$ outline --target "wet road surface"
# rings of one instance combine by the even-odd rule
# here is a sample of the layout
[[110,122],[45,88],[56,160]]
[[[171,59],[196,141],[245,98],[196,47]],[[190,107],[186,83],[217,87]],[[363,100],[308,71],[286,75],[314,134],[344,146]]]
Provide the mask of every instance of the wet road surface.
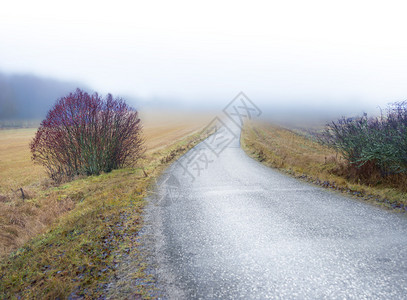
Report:
[[157,196],[152,199],[147,211],[147,225],[153,241],[159,286],[165,298],[178,299],[407,299],[407,216],[385,210],[298,180],[266,167],[248,157],[239,146],[239,129],[233,129],[234,139],[221,145],[208,141],[201,143],[169,168],[158,184]]

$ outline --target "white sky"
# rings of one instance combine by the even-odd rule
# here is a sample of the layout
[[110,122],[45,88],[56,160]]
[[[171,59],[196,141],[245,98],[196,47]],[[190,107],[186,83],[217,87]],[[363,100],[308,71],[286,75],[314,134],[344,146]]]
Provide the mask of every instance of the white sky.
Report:
[[295,105],[309,103],[315,105],[341,103],[376,106],[392,101],[407,99],[407,5],[400,1],[285,1],[150,1],[22,1],[3,1],[0,7],[0,70],[8,72],[27,72],[63,79],[82,81],[102,93],[111,92],[146,98],[169,98],[184,101],[229,101],[241,90],[259,105],[281,101]]

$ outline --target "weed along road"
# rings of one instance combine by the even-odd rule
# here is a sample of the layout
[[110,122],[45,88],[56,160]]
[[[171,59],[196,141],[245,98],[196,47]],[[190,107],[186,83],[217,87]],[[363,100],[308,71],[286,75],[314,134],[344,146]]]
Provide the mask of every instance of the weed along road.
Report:
[[331,299],[402,299],[407,297],[407,216],[387,211],[287,176],[275,170],[266,167],[248,157],[239,146],[239,129],[228,126],[194,148],[171,166],[158,183],[157,195],[152,198],[147,213],[146,222],[153,245],[158,282],[165,298],[172,299]]

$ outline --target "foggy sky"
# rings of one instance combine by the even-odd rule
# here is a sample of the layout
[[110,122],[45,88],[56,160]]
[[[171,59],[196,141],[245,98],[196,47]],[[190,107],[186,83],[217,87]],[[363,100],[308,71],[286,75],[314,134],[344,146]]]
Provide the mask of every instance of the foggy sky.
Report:
[[246,1],[105,1],[16,1],[4,1],[0,10],[0,71],[31,73],[63,80],[80,81],[100,92],[125,95],[144,100],[175,101],[182,104],[212,104],[225,103],[233,98],[239,91],[243,91],[260,106],[306,107],[311,108],[352,106],[356,109],[368,109],[407,98],[407,40],[405,31],[407,27],[406,8],[402,1]]

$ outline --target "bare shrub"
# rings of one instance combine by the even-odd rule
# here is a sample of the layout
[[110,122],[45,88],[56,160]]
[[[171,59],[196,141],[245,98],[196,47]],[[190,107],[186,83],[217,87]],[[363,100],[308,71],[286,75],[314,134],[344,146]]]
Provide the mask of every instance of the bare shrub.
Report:
[[76,175],[90,175],[102,172],[110,172],[111,170],[133,165],[141,155],[143,151],[143,139],[141,133],[142,126],[137,111],[130,107],[120,98],[113,99],[112,95],[108,94],[104,99],[96,93],[91,95],[78,89],[76,91],[58,100],[42,122],[30,146],[33,160],[41,165],[45,166],[51,178],[56,181],[61,181],[66,177],[71,178]]

